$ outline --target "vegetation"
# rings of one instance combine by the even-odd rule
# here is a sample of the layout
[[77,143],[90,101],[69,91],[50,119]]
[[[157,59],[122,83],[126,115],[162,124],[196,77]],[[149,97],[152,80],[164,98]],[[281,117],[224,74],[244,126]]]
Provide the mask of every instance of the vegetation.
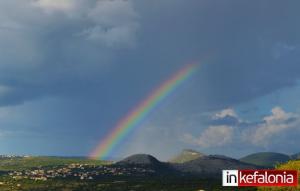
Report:
[[54,166],[59,166],[66,165],[74,163],[80,163],[92,165],[99,165],[110,164],[110,162],[105,161],[88,159],[84,158],[68,157],[2,157],[4,158],[0,158],[0,171],[6,171],[21,170],[25,170],[33,168],[42,167],[47,167],[51,168]]
[[[276,166],[276,169],[289,170],[297,170],[299,175],[300,171],[300,160],[296,160],[294,161],[292,160],[287,162],[283,164],[281,164]],[[268,187],[264,187],[258,188],[258,190],[263,191],[286,191],[295,191],[300,190],[300,177],[298,177],[298,186],[297,188],[293,187],[283,187],[279,188],[272,187],[274,188]]]
[[[169,191],[183,191],[210,190],[214,191],[223,190],[232,190],[232,188],[225,188],[221,186],[221,179],[215,179],[213,178],[207,179],[199,177],[186,177],[188,176],[176,177],[171,174],[167,174],[163,176],[154,176],[143,174],[133,173],[130,175],[123,173],[121,175],[115,165],[108,165],[108,162],[78,158],[52,157],[8,157],[0,159],[0,165],[2,170],[4,170],[2,175],[0,175],[0,191],[55,191],[59,190],[66,191],[122,191],[130,190],[139,191],[157,191],[162,190]],[[99,176],[95,176],[90,180],[88,175],[83,179],[84,174],[95,173],[99,172]],[[52,178],[45,176],[49,171],[57,175]],[[140,171],[138,168],[132,168],[131,172]],[[243,188],[243,190],[257,190],[254,188]],[[37,179],[43,176],[48,178],[44,179]],[[141,172],[145,172],[146,169],[141,169]],[[103,172],[107,174],[101,174],[100,172]],[[102,171],[98,169],[105,169]],[[66,176],[63,176],[65,172]],[[72,175],[77,174],[77,176]]]
[[[0,181],[5,182],[5,185],[0,185],[0,191],[20,191],[18,190],[26,191],[56,191],[60,190],[65,191],[124,191],[128,190],[141,191],[157,191],[161,190],[168,191],[195,191],[199,190],[220,191],[230,191],[235,190],[229,187],[227,188],[221,186],[221,180],[217,179],[183,179],[161,178],[160,179],[154,178],[130,178],[112,177],[101,180],[94,180],[90,181],[86,180],[82,181],[71,179],[56,179],[45,181],[21,180],[13,180],[6,177],[0,179]],[[256,190],[256,188],[242,188],[244,189],[234,189],[236,190],[248,190],[246,191]]]
[[[147,174],[147,170],[152,170],[145,168],[141,169],[136,167],[130,168],[114,165],[109,162],[97,160],[93,160],[84,158],[58,157],[2,157],[0,160],[0,191],[55,191],[59,190],[66,191],[124,191],[128,190],[141,191],[157,191],[161,190],[168,191],[196,191],[200,190],[213,191],[245,190],[249,191],[254,190],[266,191],[288,190],[300,190],[300,185],[296,188],[290,187],[282,188],[268,187],[254,188],[256,187],[247,188],[221,187],[221,179],[217,178],[207,178],[196,176],[175,176],[171,172],[157,176],[156,174],[151,175]],[[146,155],[139,155],[134,157],[128,158],[124,161],[155,164],[159,162]],[[300,173],[300,160],[296,161],[290,161],[276,166],[277,169],[297,169]],[[55,176],[47,176],[49,173]],[[47,177],[41,180],[40,177]],[[92,176],[96,173],[99,175]],[[93,178],[90,179],[90,174]]]
[[298,170],[300,173],[300,160],[294,160],[296,161],[290,160],[292,161],[289,161],[286,163],[276,166],[277,169],[292,170]]

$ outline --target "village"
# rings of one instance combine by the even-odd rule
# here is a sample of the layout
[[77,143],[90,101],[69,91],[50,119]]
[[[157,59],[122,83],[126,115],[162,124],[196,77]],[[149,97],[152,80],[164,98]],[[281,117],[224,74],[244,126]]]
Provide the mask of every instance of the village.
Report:
[[43,167],[35,169],[30,170],[16,171],[9,172],[8,175],[12,178],[16,180],[25,179],[29,179],[39,181],[45,181],[49,179],[60,178],[73,178],[81,180],[91,180],[98,179],[105,176],[129,176],[133,175],[136,176],[140,176],[147,175],[155,173],[155,170],[140,167],[126,168],[128,167],[120,166],[106,165],[100,166],[85,164],[74,163],[69,165],[57,167],[53,167],[50,169]]

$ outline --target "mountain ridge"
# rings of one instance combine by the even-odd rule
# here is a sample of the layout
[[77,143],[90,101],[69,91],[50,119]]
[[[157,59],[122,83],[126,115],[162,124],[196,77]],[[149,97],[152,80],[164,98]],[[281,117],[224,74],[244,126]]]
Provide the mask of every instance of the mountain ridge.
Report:
[[213,177],[220,176],[222,170],[227,169],[260,169],[264,167],[243,162],[226,156],[218,155],[208,155],[202,156],[190,161],[180,163],[162,162],[157,159],[151,155],[145,154],[136,154],[128,157],[114,164],[116,165],[125,166],[130,166],[130,167],[134,166],[139,167],[141,166],[158,172],[158,174],[184,175],[188,175],[208,177]]
[[256,152],[258,153],[253,153],[240,158],[240,162],[241,161],[252,164],[264,166],[270,167],[274,167],[276,165],[280,163],[284,163],[290,160],[291,160],[291,156],[282,153],[272,152]]

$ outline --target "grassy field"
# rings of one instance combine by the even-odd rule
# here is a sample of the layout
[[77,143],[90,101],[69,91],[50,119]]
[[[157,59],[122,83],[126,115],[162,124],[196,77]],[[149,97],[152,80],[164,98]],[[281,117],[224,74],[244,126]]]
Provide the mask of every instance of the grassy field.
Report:
[[110,162],[98,160],[93,160],[84,158],[66,157],[15,157],[13,158],[1,158],[0,161],[0,171],[24,170],[34,168],[44,167],[48,167],[50,168],[54,166],[59,166],[66,165],[74,163],[86,164],[93,165],[104,165],[112,163]]
[[[300,160],[292,160],[287,162],[276,166],[276,169],[289,170],[297,170],[299,175],[300,171]],[[298,177],[298,186],[297,188],[293,187],[278,188],[264,187],[259,188],[258,190],[263,191],[280,191],[278,190],[287,191],[299,191],[300,189],[300,177]]]

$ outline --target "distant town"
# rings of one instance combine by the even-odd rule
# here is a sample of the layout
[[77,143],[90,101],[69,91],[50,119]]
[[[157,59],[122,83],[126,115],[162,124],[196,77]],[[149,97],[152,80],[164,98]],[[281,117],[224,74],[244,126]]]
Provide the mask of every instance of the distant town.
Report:
[[120,176],[122,175],[129,176],[133,175],[138,176],[148,175],[156,171],[139,167],[128,168],[124,167],[104,166],[106,165],[100,166],[85,164],[74,163],[63,167],[52,167],[51,169],[47,169],[47,167],[39,168],[32,170],[15,171],[8,173],[12,178],[17,180],[19,179],[23,179],[40,180],[45,181],[52,178],[75,178],[81,180],[91,180],[96,179],[102,176]]

